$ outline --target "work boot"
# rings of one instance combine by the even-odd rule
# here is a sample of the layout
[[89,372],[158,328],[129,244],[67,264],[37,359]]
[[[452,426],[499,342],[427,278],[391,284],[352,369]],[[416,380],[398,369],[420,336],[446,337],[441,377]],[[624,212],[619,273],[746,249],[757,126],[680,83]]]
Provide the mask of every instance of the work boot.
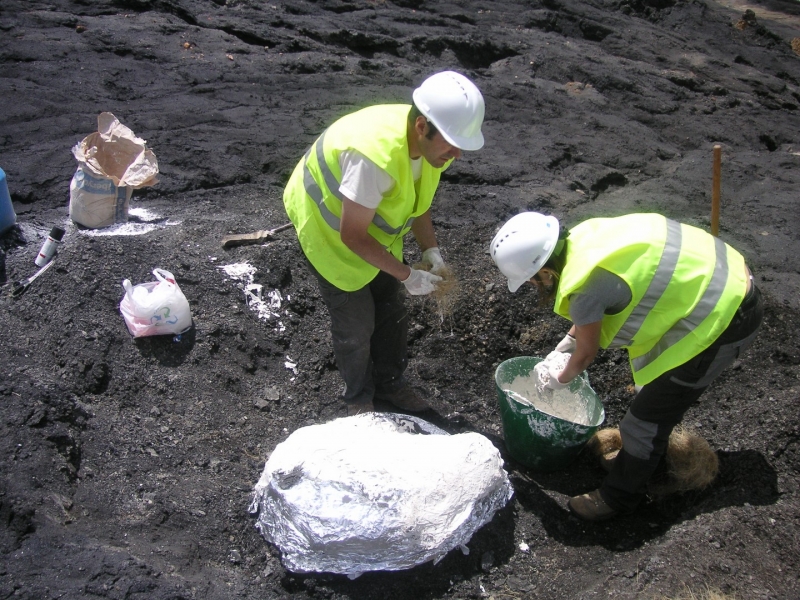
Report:
[[568,501],[568,508],[577,516],[586,521],[599,521],[611,518],[618,513],[606,503],[602,498],[599,489],[582,495],[573,497]]
[[407,385],[394,392],[386,392],[376,393],[376,399],[389,403],[400,409],[411,412],[421,412],[430,409],[429,404],[419,395],[415,389]]
[[365,413],[374,412],[374,406],[372,401],[368,401],[364,402],[358,402],[346,403],[346,410],[347,416],[353,416]]

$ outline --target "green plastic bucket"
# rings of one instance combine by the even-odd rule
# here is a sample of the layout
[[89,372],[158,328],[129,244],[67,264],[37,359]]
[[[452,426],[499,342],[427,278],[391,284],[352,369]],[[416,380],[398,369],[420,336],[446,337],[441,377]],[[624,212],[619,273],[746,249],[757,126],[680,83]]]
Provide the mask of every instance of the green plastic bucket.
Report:
[[535,365],[544,359],[537,357],[520,356],[504,361],[496,369],[495,380],[506,447],[513,458],[526,466],[539,471],[554,471],[566,467],[577,455],[603,422],[605,417],[603,405],[589,384],[585,372],[571,382],[568,390],[574,394],[580,419],[570,420],[549,414],[522,400],[516,394],[507,392],[515,378],[531,376]]

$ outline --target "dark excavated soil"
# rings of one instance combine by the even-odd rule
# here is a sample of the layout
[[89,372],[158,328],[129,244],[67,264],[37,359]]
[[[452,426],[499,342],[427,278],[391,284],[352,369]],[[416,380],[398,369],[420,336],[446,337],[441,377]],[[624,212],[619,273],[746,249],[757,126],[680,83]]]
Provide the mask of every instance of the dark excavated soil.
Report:
[[[740,598],[797,599],[800,546],[800,382],[800,209],[800,60],[790,42],[800,35],[796,2],[776,0],[751,3],[755,17],[744,18],[745,4],[704,0],[318,0],[4,0],[0,6],[0,165],[7,175],[20,226],[2,238],[6,283],[0,308],[0,598],[218,599],[239,598],[641,598],[717,589]],[[454,550],[439,563],[400,572],[370,572],[355,580],[328,574],[294,574],[282,568],[279,552],[260,538],[247,511],[251,491],[271,450],[297,428],[343,415],[325,310],[291,231],[264,245],[221,250],[222,236],[284,224],[281,191],[291,169],[313,139],[338,116],[374,102],[409,102],[411,90],[429,74],[447,68],[459,70],[475,80],[486,98],[485,148],[456,162],[444,177],[433,211],[442,252],[462,282],[452,314],[442,317],[429,299],[410,298],[410,376],[428,389],[436,411],[425,416],[449,432],[480,431],[503,452],[516,497],[470,540],[468,556]],[[520,210],[540,210],[573,224],[590,217],[652,210],[701,227],[709,227],[713,144],[723,146],[721,236],[744,253],[767,299],[765,325],[754,347],[712,387],[685,420],[709,441],[721,460],[720,476],[708,490],[649,502],[633,516],[593,526],[568,515],[566,498],[596,488],[604,474],[587,455],[557,473],[533,473],[506,455],[493,382],[494,368],[507,357],[548,352],[569,327],[526,291],[511,296],[485,250],[499,223]],[[68,185],[76,166],[69,149],[92,131],[102,111],[110,111],[146,141],[160,159],[160,184],[134,193],[132,219],[158,226],[143,235],[92,236],[70,224],[55,265],[18,300],[6,297],[11,282],[33,274],[33,260],[49,227],[68,224]],[[154,266],[172,270],[191,304],[195,328],[176,342],[169,336],[132,340],[118,311],[122,280],[147,281]],[[624,354],[604,351],[588,371],[611,425],[617,424],[633,394]],[[259,320],[221,266],[244,261],[258,268],[255,281],[283,296],[280,319]],[[407,260],[419,260],[418,249],[410,239]]]

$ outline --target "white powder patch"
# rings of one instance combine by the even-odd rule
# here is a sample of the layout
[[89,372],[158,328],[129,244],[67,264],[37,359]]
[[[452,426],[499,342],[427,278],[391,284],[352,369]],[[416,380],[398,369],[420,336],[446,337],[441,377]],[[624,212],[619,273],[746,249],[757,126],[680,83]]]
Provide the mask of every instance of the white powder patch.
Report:
[[296,375],[298,374],[297,365],[297,363],[287,355],[285,358],[286,358],[284,365],[288,370],[290,370]]
[[[21,231],[25,240],[34,240],[38,239],[41,244],[48,236],[51,229],[50,225],[43,227],[32,225],[26,222],[18,222],[17,226]],[[54,225],[58,225],[65,229],[65,231],[70,231],[69,227],[71,222],[68,218],[59,223],[51,223]],[[57,246],[57,250],[61,248],[64,241],[63,239],[62,242]],[[64,239],[67,239],[66,234]]]
[[275,321],[277,331],[281,332],[285,331],[285,326],[280,319],[280,314],[283,298],[279,290],[272,290],[265,293],[262,285],[253,282],[257,269],[247,262],[219,266],[225,272],[228,277],[239,282],[238,286],[244,293],[246,305],[256,313],[259,319],[265,321]]
[[523,404],[534,407],[539,411],[555,417],[581,425],[592,425],[588,408],[588,402],[578,394],[571,391],[567,388],[559,390],[544,389],[540,391],[538,377],[534,374],[517,376],[511,383],[503,386],[503,391],[515,400]]
[[252,283],[254,274],[256,273],[256,269],[248,263],[237,263],[233,264],[225,265],[218,267],[221,269],[231,278],[241,281],[248,284]]
[[158,228],[156,224],[151,224],[133,223],[130,222],[126,223],[121,223],[100,229],[93,229],[79,230],[81,234],[95,237],[106,236],[129,236],[145,234]]
[[151,222],[160,219],[160,215],[157,214],[142,207],[138,207],[134,208],[129,208],[129,217],[132,216],[137,218],[141,221],[146,222]]
[[162,229],[168,226],[180,225],[180,221],[170,221],[151,211],[142,207],[130,208],[128,214],[130,220],[128,222],[115,224],[108,227],[97,229],[82,229],[78,231],[83,235],[96,236],[125,236],[142,235],[157,229]]

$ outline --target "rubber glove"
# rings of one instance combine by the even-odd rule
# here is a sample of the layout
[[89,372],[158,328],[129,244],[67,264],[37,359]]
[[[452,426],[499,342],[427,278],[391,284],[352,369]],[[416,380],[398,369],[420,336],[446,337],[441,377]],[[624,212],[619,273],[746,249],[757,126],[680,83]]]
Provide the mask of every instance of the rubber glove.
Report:
[[575,351],[576,347],[576,338],[568,334],[558,343],[558,344],[555,348],[556,351],[564,353],[571,354]]
[[437,274],[444,268],[445,264],[438,247],[432,247],[422,252],[422,262],[431,265],[430,272],[434,274]]
[[569,382],[565,383],[561,383],[558,378],[561,373],[561,371],[555,368],[552,365],[548,367],[549,379],[545,385],[545,389],[546,388],[554,390],[558,390],[563,389],[569,386]]
[[407,279],[401,281],[411,295],[428,295],[436,289],[436,283],[443,280],[442,278],[430,272],[416,269],[412,269]]

